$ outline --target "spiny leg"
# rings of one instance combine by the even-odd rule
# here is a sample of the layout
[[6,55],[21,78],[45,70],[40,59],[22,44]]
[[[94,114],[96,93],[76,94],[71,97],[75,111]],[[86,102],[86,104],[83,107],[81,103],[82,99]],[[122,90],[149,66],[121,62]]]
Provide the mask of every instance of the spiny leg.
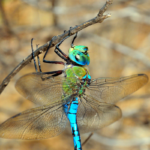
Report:
[[[55,50],[54,50],[56,54],[67,62],[68,62],[68,56],[64,53],[62,51],[59,47],[66,38],[70,37],[71,31],[70,33],[71,29],[71,26],[70,28],[69,33],[70,34],[66,37],[56,45]],[[65,65],[64,62],[60,61],[51,61],[45,60],[45,58],[48,52],[50,47],[51,47],[52,43],[54,37],[53,37],[49,44],[49,45],[44,55],[43,60],[44,63],[50,63],[57,64],[61,64]],[[63,70],[61,70],[50,72],[42,72],[40,63],[39,56],[37,56],[38,61],[38,65],[39,69],[42,74],[54,74],[51,76],[56,76],[62,74]],[[32,37],[31,42],[32,54],[34,61],[35,68],[36,72],[38,72],[36,63],[34,54],[32,42],[33,42],[33,38]],[[72,41],[72,42],[71,46],[73,46],[73,44],[77,36],[77,32]]]
[[[70,26],[69,35],[59,42],[56,46],[54,51],[59,57],[63,59],[67,62],[69,61],[67,60],[69,60],[67,55],[63,52],[62,51],[59,47],[62,43],[63,41],[69,37],[70,37],[71,33],[71,28]],[[46,63],[62,64],[64,65],[64,62],[60,61],[51,61],[45,60],[46,54],[47,56],[48,51],[51,46],[53,39],[52,37],[52,40],[50,42],[45,54],[43,58],[43,62]],[[73,46],[73,44],[77,36],[77,32],[73,39],[71,46]],[[65,34],[65,31],[64,32]]]
[[53,38],[55,37],[53,37],[49,44],[49,45],[44,55],[43,60],[44,63],[48,63],[59,64],[63,64],[64,66],[64,62],[60,61],[51,61],[45,60],[45,58],[52,44]]
[[34,54],[33,45],[34,44],[32,44],[34,39],[32,37],[31,42],[32,55],[34,62],[34,64],[36,72],[38,72],[36,63]]
[[[70,37],[70,32],[71,28],[70,26],[69,35],[60,41],[56,46],[54,51],[56,54],[67,62],[68,60],[68,56],[63,52],[62,51],[59,47],[62,43],[63,41],[69,37]],[[65,31],[64,32],[65,34]]]
[[[42,72],[41,67],[39,56],[37,54],[38,63],[39,71]],[[36,45],[36,50],[38,47],[38,45]]]
[[71,45],[72,49],[74,45],[73,44],[76,38],[77,38],[77,33],[79,32],[76,32],[76,34],[73,39]]
[[[62,40],[56,45],[55,50],[54,50],[56,54],[67,62],[68,61],[68,56],[59,47],[62,44],[62,42],[69,37],[71,36],[71,29],[73,28],[71,26],[69,31],[69,35]],[[71,45],[71,47],[73,47],[73,44],[77,36],[77,32],[76,35],[74,37]],[[65,33],[65,31],[64,32]],[[60,54],[60,53],[62,53]],[[62,54],[62,55],[61,55]]]
[[[34,64],[36,72],[38,72],[38,68],[39,68],[39,71],[42,72],[41,68],[40,59],[39,61],[39,56],[37,54],[38,63],[38,67],[37,66],[34,54],[33,45],[33,41],[34,39],[32,37],[31,42],[32,55],[34,62]],[[36,45],[36,50],[38,47],[38,45]]]
[[[42,72],[41,75],[41,79],[44,80],[51,79],[49,78],[54,77],[62,74],[63,72],[63,70],[59,70],[55,71],[47,72]],[[51,75],[49,76],[44,76],[46,75]]]
[[[50,75],[51,74],[53,75],[45,78],[41,77],[43,80],[47,79],[53,76],[57,76],[61,74],[62,74],[63,70],[54,71],[50,72],[42,72],[41,67],[39,56],[37,56],[38,62],[39,72],[40,70],[41,75],[46,75],[44,74]],[[36,72],[38,72],[37,66],[36,63],[34,53],[33,46],[32,42],[33,44],[33,39],[32,37],[31,42],[32,56],[33,56],[35,68]],[[36,48],[38,48],[38,45],[36,45]]]

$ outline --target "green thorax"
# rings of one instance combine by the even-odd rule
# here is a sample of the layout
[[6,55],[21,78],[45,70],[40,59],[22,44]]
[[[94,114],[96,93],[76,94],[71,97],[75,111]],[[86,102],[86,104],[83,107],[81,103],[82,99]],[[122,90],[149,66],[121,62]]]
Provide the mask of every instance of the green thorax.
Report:
[[[78,96],[81,96],[85,90],[88,85],[87,86],[87,81],[83,82],[82,78],[83,80],[83,78],[87,78],[91,75],[89,75],[89,70],[88,72],[87,68],[79,66],[70,65],[66,65],[66,67],[64,71],[65,75],[65,76],[67,80],[65,81],[64,82],[63,90],[65,94],[70,95],[72,92],[75,93],[78,91]],[[82,81],[82,85],[81,83]]]
[[66,77],[74,77],[80,79],[81,79],[85,76],[89,74],[89,70],[88,72],[87,68],[79,66],[70,65],[66,65],[65,73]]

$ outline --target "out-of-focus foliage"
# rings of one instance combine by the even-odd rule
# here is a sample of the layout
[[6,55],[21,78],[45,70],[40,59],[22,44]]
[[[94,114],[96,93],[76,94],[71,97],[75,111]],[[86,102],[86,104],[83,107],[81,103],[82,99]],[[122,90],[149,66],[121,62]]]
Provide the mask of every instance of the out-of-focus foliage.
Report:
[[[150,76],[150,0],[115,0],[107,12],[111,13],[112,16],[101,24],[97,24],[89,27],[79,32],[78,37],[75,44],[88,46],[91,59],[91,63],[89,68],[92,78],[103,77],[117,77],[130,75],[138,73],[144,73]],[[34,48],[36,48],[36,44],[43,45],[55,35],[61,34],[71,26],[77,25],[94,17],[105,2],[105,0],[77,0],[75,1],[61,0],[3,0],[0,3],[0,82],[9,74],[12,69],[31,53],[30,42],[31,38],[35,38],[34,43]],[[127,99],[116,104],[122,109],[123,113],[122,119],[113,124],[98,131],[86,144],[82,149],[91,150],[117,150],[146,150],[150,149],[150,93],[149,83]],[[65,150],[73,149],[72,134],[68,128],[64,133],[57,137],[46,140],[29,141],[19,140],[0,139],[0,149],[3,150],[58,150],[58,149]],[[35,106],[30,102],[26,100],[17,93],[14,87],[16,80],[21,76],[30,72],[34,72],[34,67],[32,62],[15,76],[0,96],[0,123],[17,113]],[[42,64],[42,71],[51,71],[63,68],[59,65]],[[72,37],[64,42],[61,46],[62,50],[67,54]],[[50,60],[61,60],[51,49],[47,58]],[[81,136],[82,142],[89,135],[87,134]],[[39,56],[42,61],[43,54]]]

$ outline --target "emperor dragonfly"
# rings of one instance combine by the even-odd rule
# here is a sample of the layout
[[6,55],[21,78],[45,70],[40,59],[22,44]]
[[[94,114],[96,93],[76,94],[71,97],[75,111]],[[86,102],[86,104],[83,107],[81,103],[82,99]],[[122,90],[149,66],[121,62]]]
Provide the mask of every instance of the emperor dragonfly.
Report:
[[[77,46],[73,45],[74,41],[77,36],[77,33],[73,40],[69,52],[68,56],[61,51],[59,47],[60,45],[66,38],[56,45],[55,50],[56,54],[60,57],[66,61],[66,63],[59,61],[49,61],[45,60],[48,50],[46,52],[43,58],[43,62],[47,63],[62,64],[65,66],[64,70],[60,70],[51,72],[41,72],[40,64],[39,66],[40,72],[32,73],[22,76],[16,83],[16,87],[17,91],[27,99],[40,106],[32,109],[27,110],[12,117],[0,125],[0,137],[4,138],[27,139],[43,139],[53,137],[59,134],[66,128],[68,120],[69,120],[73,136],[74,144],[74,149],[77,150],[82,149],[79,130],[82,132],[87,132],[94,131],[110,124],[116,121],[121,118],[121,111],[119,107],[114,104],[118,101],[129,95],[137,90],[147,83],[148,79],[147,75],[143,74],[138,74],[126,77],[116,78],[99,78],[92,80],[88,70],[85,66],[90,64],[90,58],[88,53],[88,49],[86,46],[78,45]],[[37,71],[37,67],[35,63],[35,67]],[[59,75],[62,73],[63,77]],[[34,52],[33,55],[34,58]]]

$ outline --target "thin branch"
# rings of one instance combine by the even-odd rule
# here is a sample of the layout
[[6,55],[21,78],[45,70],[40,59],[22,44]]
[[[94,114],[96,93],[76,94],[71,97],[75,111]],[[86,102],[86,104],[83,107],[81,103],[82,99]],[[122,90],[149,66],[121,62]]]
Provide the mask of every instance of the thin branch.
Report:
[[107,0],[105,4],[100,10],[97,16],[101,17],[102,15],[103,17],[103,13],[107,10],[108,6],[112,4],[112,1],[108,0]]
[[88,140],[92,137],[93,133],[90,133],[90,134],[82,144],[82,146],[86,144]]
[[[72,28],[70,34],[72,35],[89,26],[97,23],[102,23],[106,18],[110,17],[110,14],[106,15],[104,15],[104,13],[110,4],[112,4],[112,1],[114,0],[107,0],[107,2],[105,4],[100,10],[97,16],[92,19],[85,22]],[[9,75],[5,78],[0,86],[0,95],[2,92],[9,83],[11,78],[15,76],[15,74],[16,74],[23,68],[28,64],[31,62],[32,58],[32,54],[31,53],[28,57],[23,60],[22,61],[22,62],[15,67]],[[68,36],[69,34],[69,30],[64,33],[60,35],[56,36],[52,38],[52,44],[50,48],[53,47],[64,38]],[[50,41],[48,42],[42,46],[37,49],[36,50],[34,53],[35,57],[39,55],[41,53],[47,50]]]

